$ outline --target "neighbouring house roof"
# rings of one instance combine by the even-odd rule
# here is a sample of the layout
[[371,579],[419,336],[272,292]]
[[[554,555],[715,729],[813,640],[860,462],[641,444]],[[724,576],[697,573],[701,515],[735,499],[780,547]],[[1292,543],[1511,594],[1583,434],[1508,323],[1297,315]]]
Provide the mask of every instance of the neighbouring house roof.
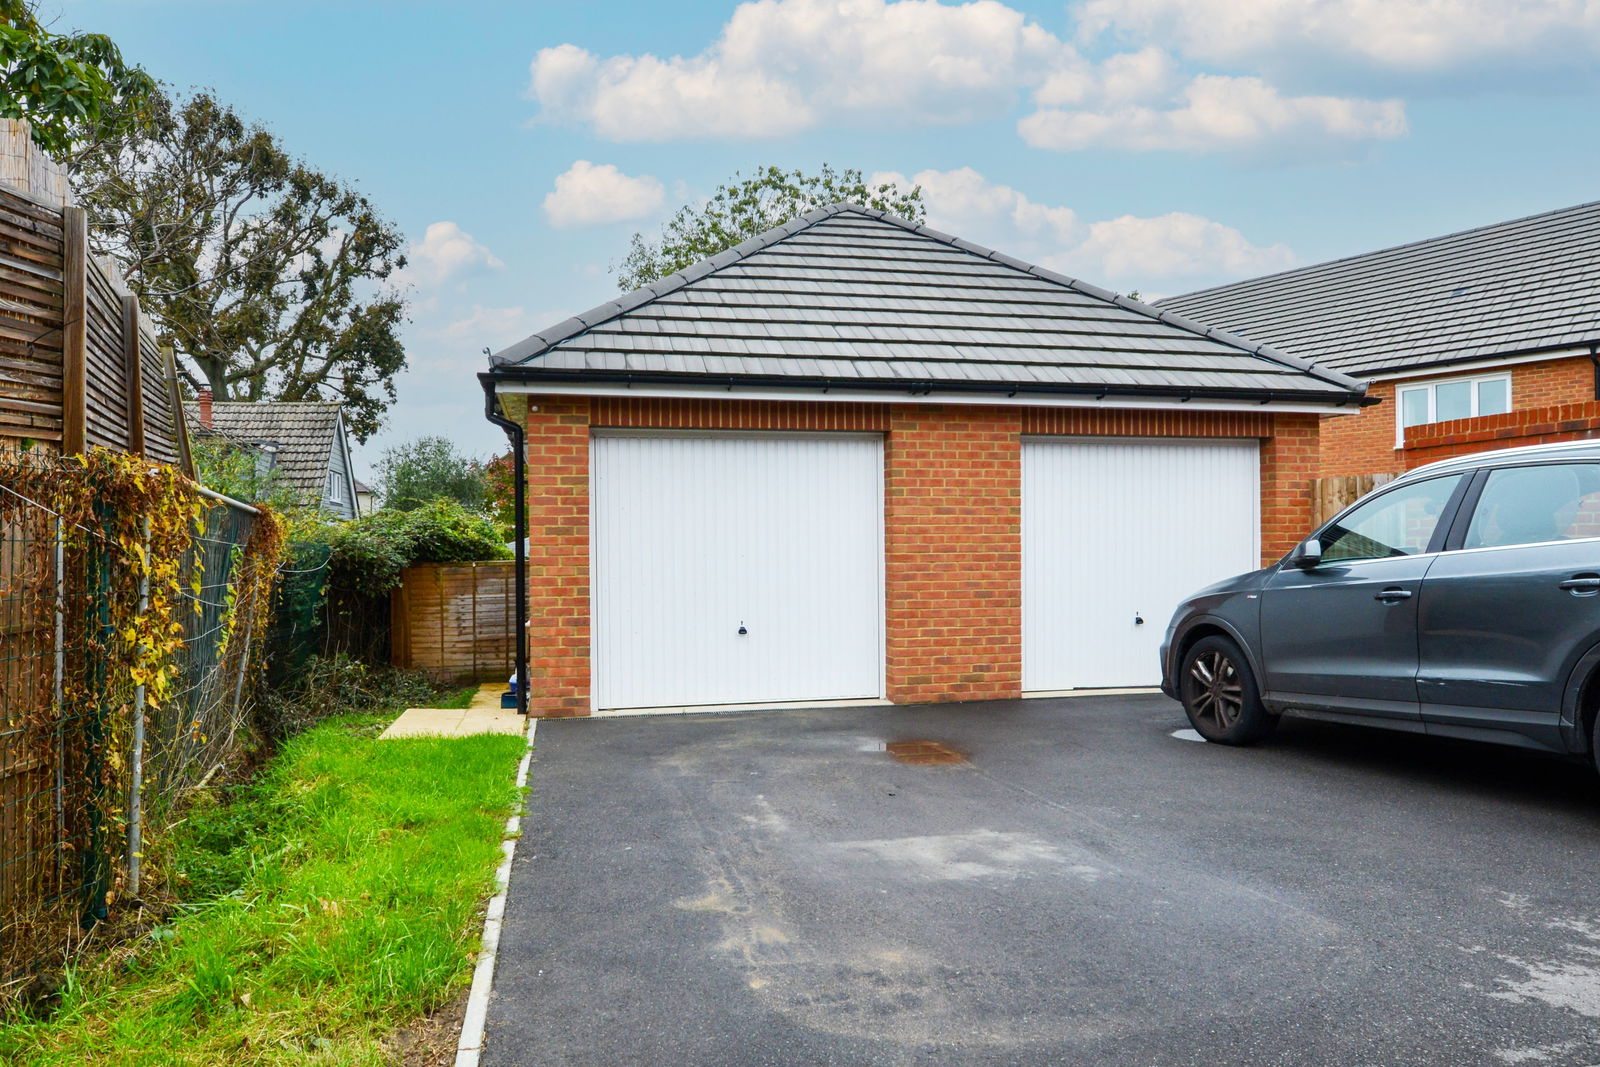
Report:
[[923,393],[1054,394],[1346,404],[1362,401],[1363,385],[1333,371],[883,212],[844,203],[817,210],[681,272],[540,332],[492,356],[490,379],[667,386],[715,383]]
[[1600,201],[1159,300],[1155,306],[1206,321],[1358,377],[1557,350],[1600,340]]
[[183,405],[193,435],[222,437],[246,447],[271,449],[275,457],[274,469],[283,484],[314,501],[322,501],[342,417],[342,405],[337,402],[213,402],[211,426],[203,426],[199,421],[198,405],[191,401]]

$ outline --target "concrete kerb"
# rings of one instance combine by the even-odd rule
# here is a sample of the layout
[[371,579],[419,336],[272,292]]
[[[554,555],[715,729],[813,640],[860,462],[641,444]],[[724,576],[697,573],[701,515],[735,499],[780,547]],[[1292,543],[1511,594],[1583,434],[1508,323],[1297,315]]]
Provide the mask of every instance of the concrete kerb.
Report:
[[522,797],[521,791],[526,788],[538,719],[528,718],[526,726],[527,747],[517,769],[516,783],[519,793],[516,807],[506,823],[502,845],[503,859],[496,872],[496,890],[487,907],[479,954],[468,999],[454,1067],[478,1067],[485,1039],[487,1014],[492,987],[516,842],[520,832]]

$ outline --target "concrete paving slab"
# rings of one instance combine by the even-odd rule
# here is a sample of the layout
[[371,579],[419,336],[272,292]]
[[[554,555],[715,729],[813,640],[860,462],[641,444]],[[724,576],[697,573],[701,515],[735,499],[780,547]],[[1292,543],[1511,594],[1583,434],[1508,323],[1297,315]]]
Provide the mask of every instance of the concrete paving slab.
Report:
[[380,734],[380,739],[426,736],[454,737],[481,734],[498,734],[519,735],[526,732],[527,720],[513,709],[501,709],[500,694],[506,689],[503,684],[494,683],[481,686],[466,709],[409,708]]

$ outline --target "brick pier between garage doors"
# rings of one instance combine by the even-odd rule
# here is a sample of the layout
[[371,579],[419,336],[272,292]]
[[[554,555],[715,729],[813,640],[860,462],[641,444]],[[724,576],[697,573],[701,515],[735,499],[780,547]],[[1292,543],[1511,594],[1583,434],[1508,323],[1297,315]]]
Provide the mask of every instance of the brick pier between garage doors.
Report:
[[[1029,689],[1154,682],[1157,645],[1175,603],[1204,583],[1278,558],[1307,530],[1318,447],[1318,415],[1304,413],[879,403],[558,396],[527,395],[531,712],[546,716],[588,715],[596,705],[594,670],[606,671],[605,642],[672,640],[649,629],[676,611],[692,626],[705,606],[690,601],[731,595],[675,571],[673,559],[631,559],[624,589],[608,587],[590,547],[635,554],[704,522],[698,537],[729,536],[718,566],[774,550],[804,553],[807,543],[773,546],[820,508],[814,537],[829,538],[850,523],[856,535],[838,549],[843,584],[784,640],[802,644],[818,632],[851,635],[846,652],[869,660],[841,667],[839,698],[883,697],[895,703],[1012,698]],[[693,676],[719,667],[719,661],[671,666],[689,688],[647,703],[721,703],[719,688]],[[683,515],[658,514],[719,477],[752,491],[747,499],[710,498]],[[855,485],[882,477],[874,498],[830,492],[810,501],[817,478]],[[620,707],[657,682],[615,679]],[[1156,580],[1149,604],[1116,601],[1143,580]],[[1094,674],[1120,656],[1149,677]],[[1050,641],[1083,647],[1096,663],[1077,665]],[[639,535],[620,547],[593,522]],[[862,448],[831,450],[806,444],[831,440],[866,442]],[[751,596],[804,599],[809,591],[778,588]],[[1220,529],[1200,506],[1233,510]],[[591,618],[591,597],[622,617]],[[765,625],[771,621],[729,617],[726,627]],[[794,699],[827,699],[829,679],[820,692],[791,694]],[[629,480],[612,494],[595,477]],[[799,442],[761,456],[768,442]],[[748,648],[730,635],[730,659]],[[1025,463],[1029,487],[1041,499],[1024,502]],[[1024,649],[1025,600],[1031,648]]]

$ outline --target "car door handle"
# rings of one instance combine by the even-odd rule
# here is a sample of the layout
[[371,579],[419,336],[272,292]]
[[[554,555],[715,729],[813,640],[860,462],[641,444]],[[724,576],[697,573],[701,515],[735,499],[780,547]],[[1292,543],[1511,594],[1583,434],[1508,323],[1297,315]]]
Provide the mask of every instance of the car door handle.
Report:
[[1590,576],[1572,577],[1559,583],[1559,588],[1571,591],[1575,594],[1592,593],[1600,590],[1600,577]]
[[1392,603],[1411,598],[1413,594],[1410,590],[1399,588],[1386,588],[1375,594],[1375,599],[1387,603]]

